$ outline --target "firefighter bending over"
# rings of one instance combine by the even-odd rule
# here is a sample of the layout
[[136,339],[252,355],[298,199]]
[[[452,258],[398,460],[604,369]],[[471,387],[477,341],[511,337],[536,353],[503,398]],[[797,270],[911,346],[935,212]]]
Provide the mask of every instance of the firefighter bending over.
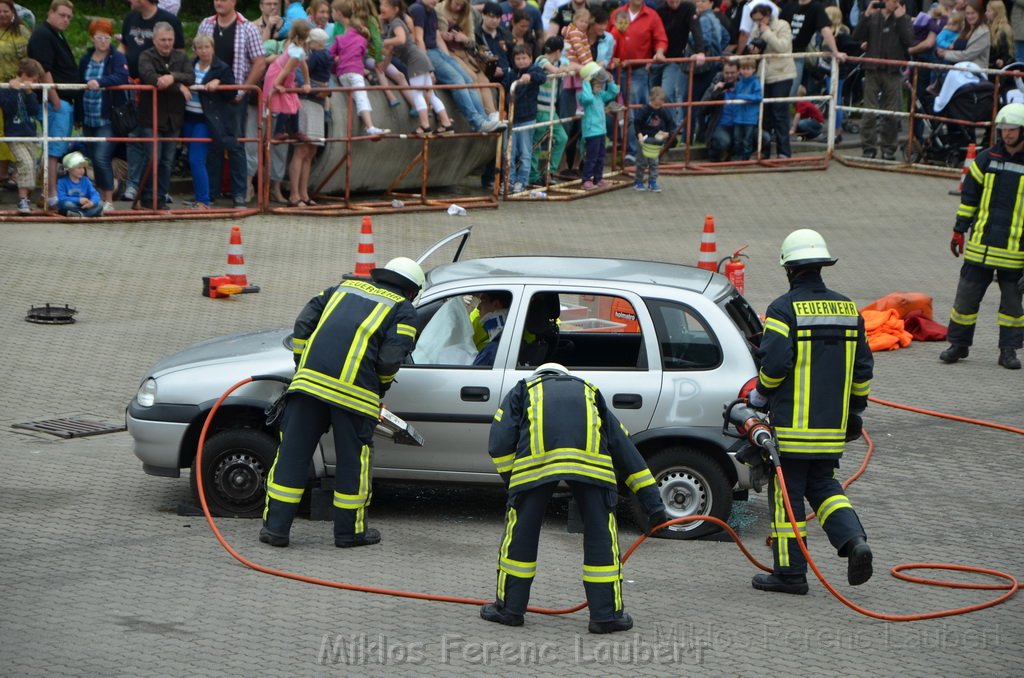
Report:
[[777,438],[789,496],[796,523],[789,523],[777,478],[773,476],[769,494],[774,562],[773,573],[756,575],[752,582],[754,589],[804,595],[808,590],[806,575],[807,564],[797,544],[796,535],[806,539],[805,496],[839,556],[848,558],[848,580],[851,585],[864,584],[872,575],[872,556],[861,522],[835,475],[846,442],[861,437],[861,413],[866,406],[874,363],[856,304],[846,297],[825,287],[820,268],[835,264],[822,237],[813,230],[803,229],[792,232],[782,243],[780,263],[786,270],[791,290],[769,304],[760,350],[761,362],[757,387],[750,393],[750,405],[760,408],[768,407]]
[[499,552],[496,602],[481,607],[481,618],[511,626],[522,626],[536,569],[539,533],[547,505],[559,481],[567,482],[580,509],[584,525],[584,561],[582,575],[590,612],[589,632],[608,633],[632,629],[632,617],[623,611],[616,511],[619,479],[637,496],[649,517],[648,530],[668,520],[654,479],[641,456],[595,386],[570,374],[566,368],[553,362],[540,366],[532,377],[520,381],[505,398],[495,416],[490,432],[489,451],[509,491],[505,532]]
[[417,333],[415,310],[411,303],[424,283],[424,273],[415,261],[401,256],[370,272],[373,282],[350,280],[325,290],[308,302],[295,321],[293,347],[297,369],[288,390],[279,450],[268,477],[264,522],[259,541],[280,547],[288,546],[290,529],[306,485],[310,461],[320,438],[330,427],[333,431],[336,456],[335,493],[333,498],[335,546],[352,547],[375,544],[382,538],[378,529],[366,527],[366,514],[371,498],[371,464],[373,432],[380,413],[381,401],[403,362],[413,350]]

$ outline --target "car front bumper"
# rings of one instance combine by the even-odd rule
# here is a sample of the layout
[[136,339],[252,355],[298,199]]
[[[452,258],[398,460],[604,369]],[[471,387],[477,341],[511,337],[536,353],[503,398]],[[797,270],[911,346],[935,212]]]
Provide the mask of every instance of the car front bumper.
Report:
[[126,427],[133,440],[133,452],[143,463],[144,471],[150,475],[176,477],[180,475],[180,453],[182,442],[192,421],[199,415],[199,407],[192,405],[176,405],[158,404],[148,408],[142,407],[133,399],[126,410]]

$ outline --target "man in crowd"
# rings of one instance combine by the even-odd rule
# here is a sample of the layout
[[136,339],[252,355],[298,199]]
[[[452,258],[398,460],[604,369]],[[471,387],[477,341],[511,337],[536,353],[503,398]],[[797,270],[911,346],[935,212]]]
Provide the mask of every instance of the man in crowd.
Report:
[[[28,57],[37,60],[42,66],[45,72],[42,83],[81,84],[82,80],[76,60],[64,34],[73,18],[73,3],[69,0],[52,0],[46,21],[40,22],[29,39],[27,51]],[[80,92],[51,88],[47,94],[48,137],[70,137],[73,130],[75,105],[80,99]],[[51,208],[57,204],[57,170],[60,159],[70,151],[70,144],[65,141],[50,141],[48,147],[47,203]]]
[[[830,22],[825,12],[824,4],[819,0],[791,0],[783,6],[779,17],[791,25],[793,38],[792,43],[792,52],[797,53],[817,51],[812,44],[815,34],[820,33],[824,45],[841,60],[846,58],[836,45]],[[789,96],[796,96],[798,87],[802,84],[805,59],[801,57],[794,57],[797,73],[793,81]]]
[[[884,0],[884,7],[877,9],[874,2],[870,3],[852,35],[853,39],[867,44],[864,56],[873,59],[905,61],[909,58],[908,50],[914,41],[912,23],[901,0]],[[864,67],[865,74],[863,83],[864,105],[866,109],[897,111],[902,108],[902,69],[897,65],[866,63]],[[883,160],[894,160],[900,119],[895,116],[865,112],[861,127],[864,158],[876,158],[880,146]]]
[[[260,30],[236,11],[236,0],[213,0],[215,14],[201,21],[197,34],[207,34],[213,38],[215,56],[231,66],[236,83],[247,85],[260,85],[266,68],[266,63]],[[252,179],[257,174],[258,158],[256,142],[237,144],[227,149],[229,159],[232,188],[233,204],[236,208],[245,207],[254,194]],[[234,118],[231,132],[237,137],[256,138],[259,111],[257,98],[244,91],[239,91],[234,101]],[[216,180],[222,176],[223,154],[211,152],[207,163],[210,176]]]
[[184,49],[185,45],[182,26],[179,19],[175,15],[158,5],[157,0],[130,0],[131,11],[124,17],[121,32],[121,43],[118,49],[125,54],[131,77],[138,78],[138,60],[142,52],[153,47],[153,32],[156,23],[165,22],[172,26],[175,34],[174,49]]
[[[139,102],[139,126],[131,133],[131,137],[152,137],[155,130],[159,138],[179,137],[184,122],[185,106],[192,94],[189,88],[195,81],[195,74],[191,61],[183,51],[174,49],[175,33],[173,26],[166,22],[159,22],[153,28],[153,47],[143,52],[139,58],[139,79],[142,84],[155,86],[157,90],[157,119],[153,121],[152,92],[142,90]],[[153,181],[142,182],[151,163],[152,143],[148,140],[129,144],[128,149],[129,172],[127,194],[137,195],[141,187],[143,208],[148,205],[152,197],[148,197]],[[157,208],[168,209],[165,201],[170,189],[170,180],[174,156],[177,145],[177,141],[160,141],[158,145],[157,184]]]

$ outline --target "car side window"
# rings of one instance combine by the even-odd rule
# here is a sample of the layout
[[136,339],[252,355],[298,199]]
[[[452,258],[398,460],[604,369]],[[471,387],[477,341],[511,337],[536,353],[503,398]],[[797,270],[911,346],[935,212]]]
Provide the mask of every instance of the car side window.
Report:
[[412,359],[413,363],[420,366],[462,366],[489,367],[493,365],[504,328],[504,323],[513,300],[513,294],[506,290],[482,290],[478,292],[460,294],[436,301],[418,309],[421,327]]
[[518,363],[520,368],[535,367],[545,362],[558,362],[571,369],[646,369],[648,364],[644,339],[635,307],[626,298],[610,295],[541,291],[533,294],[527,307],[523,336]]
[[645,302],[652,316],[661,352],[663,368],[667,370],[702,370],[715,368],[721,363],[722,351],[716,339],[700,316],[693,309],[672,301],[653,299],[646,299]]

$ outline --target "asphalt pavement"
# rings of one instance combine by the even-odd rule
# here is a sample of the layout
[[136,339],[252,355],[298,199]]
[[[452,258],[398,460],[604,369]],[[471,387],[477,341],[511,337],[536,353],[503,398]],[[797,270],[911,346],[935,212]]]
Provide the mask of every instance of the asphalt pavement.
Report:
[[[146,477],[125,432],[68,440],[12,428],[11,424],[67,417],[122,424],[124,408],[153,362],[198,340],[244,330],[289,325],[307,299],[354,268],[359,219],[261,216],[241,221],[247,276],[262,292],[223,301],[201,297],[201,276],[223,272],[231,222],[1,224],[0,245],[3,392],[0,396],[0,510],[8,519],[0,535],[0,674],[16,676],[493,675],[787,675],[1020,676],[1024,650],[1021,595],[995,608],[949,618],[895,624],[870,618],[841,605],[816,581],[807,597],[772,595],[749,587],[756,570],[727,540],[646,541],[625,566],[624,599],[636,627],[611,636],[588,635],[586,611],[557,616],[529,614],[524,628],[509,628],[481,621],[476,607],[337,590],[273,577],[240,565],[219,546],[202,518],[178,515],[177,507],[191,500],[188,480]],[[840,263],[825,272],[828,284],[863,304],[894,291],[932,294],[937,321],[948,317],[960,264],[947,251],[956,204],[954,180],[848,168],[834,162],[827,171],[663,178],[661,195],[621,190],[577,201],[513,203],[455,218],[439,212],[375,217],[375,258],[414,255],[456,227],[474,226],[466,257],[526,253],[611,256],[696,263],[704,215],[714,215],[719,257],[748,244],[747,296],[760,313],[787,285],[777,257],[780,241],[795,227],[820,229]],[[877,448],[866,473],[849,491],[875,552],[876,574],[864,587],[847,587],[844,567],[815,523],[809,524],[811,552],[838,589],[866,608],[892,614],[912,614],[979,603],[999,592],[926,587],[896,581],[887,569],[903,562],[946,562],[983,566],[1024,576],[1019,436],[872,404],[864,420]],[[222,533],[242,555],[264,565],[354,584],[486,599],[493,596],[504,497],[494,490],[379,485],[369,521],[384,533],[380,546],[338,551],[326,523],[298,521],[288,550],[257,543],[258,521],[219,519]],[[1022,374],[996,366],[996,290],[989,290],[970,358],[950,367],[937,361],[944,344],[917,344],[877,355],[872,394],[887,400],[1021,427]],[[564,506],[553,506],[544,528],[532,603],[560,609],[582,601],[582,535],[566,533]],[[731,520],[756,558],[768,563],[766,496],[755,494],[735,509]],[[55,327],[24,322],[29,307],[49,302],[77,308],[76,324]],[[851,443],[839,474],[847,477],[865,456],[866,444]],[[619,541],[625,548],[638,534],[624,518]],[[939,572],[937,578],[992,582],[988,578]]]

